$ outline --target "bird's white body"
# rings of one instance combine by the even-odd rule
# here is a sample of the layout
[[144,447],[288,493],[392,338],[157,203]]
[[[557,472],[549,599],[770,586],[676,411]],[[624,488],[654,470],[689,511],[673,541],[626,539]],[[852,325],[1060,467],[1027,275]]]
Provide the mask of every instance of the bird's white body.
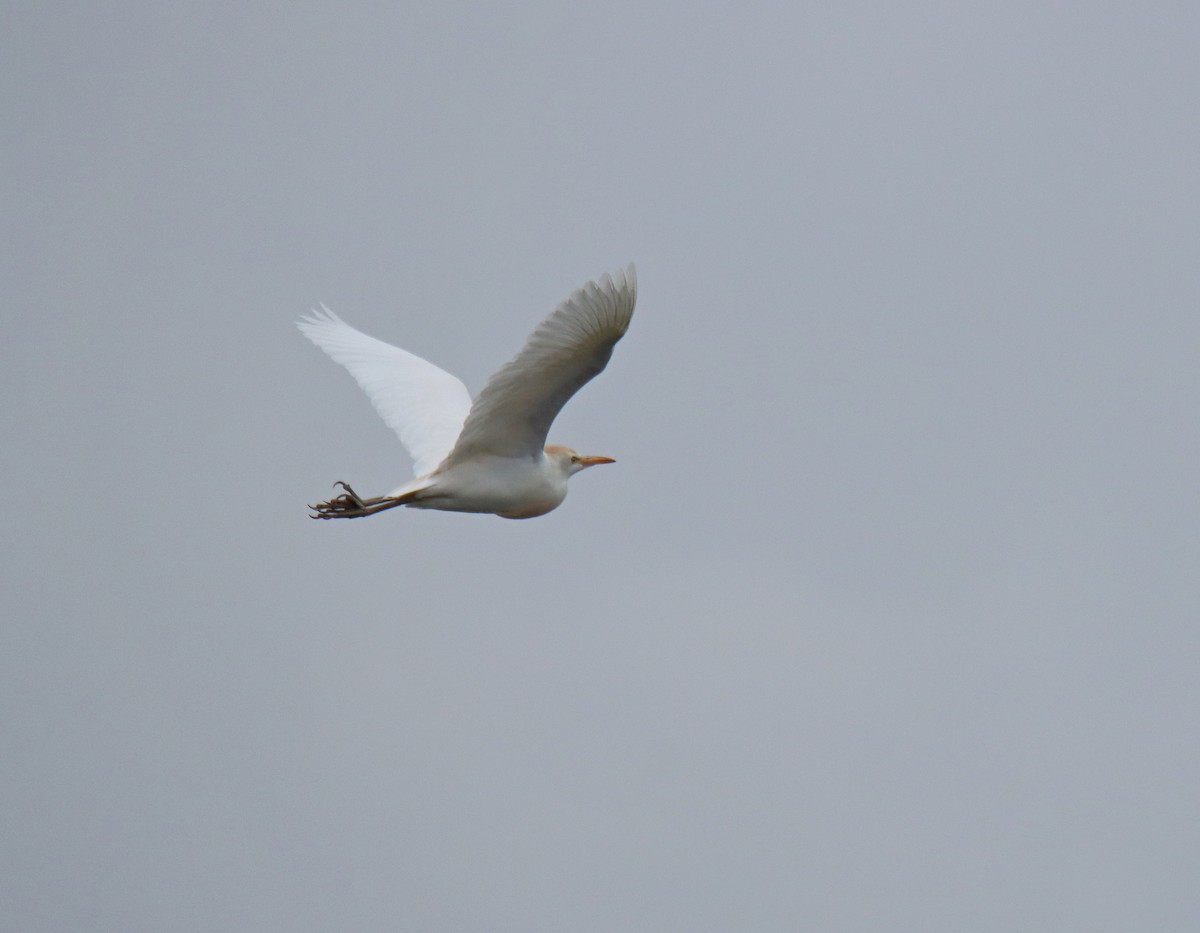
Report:
[[570,460],[544,453],[537,457],[522,459],[489,455],[477,457],[407,484],[390,495],[398,497],[415,490],[409,507],[452,511],[496,514],[508,518],[528,518],[540,516],[556,508],[566,497]]
[[545,443],[546,433],[559,410],[579,388],[604,369],[615,344],[627,330],[636,298],[636,280],[632,264],[622,276],[602,278],[579,289],[536,329],[521,352],[492,377],[473,404],[463,383],[425,360],[359,332],[326,309],[299,324],[301,331],[336,361],[345,365],[413,456],[417,477],[385,496],[364,500],[343,482],[344,494],[314,507],[316,518],[354,518],[402,505],[415,508],[495,514],[507,518],[533,518],[553,510],[566,498],[568,477],[593,465],[613,462],[609,457],[581,456],[568,447]]

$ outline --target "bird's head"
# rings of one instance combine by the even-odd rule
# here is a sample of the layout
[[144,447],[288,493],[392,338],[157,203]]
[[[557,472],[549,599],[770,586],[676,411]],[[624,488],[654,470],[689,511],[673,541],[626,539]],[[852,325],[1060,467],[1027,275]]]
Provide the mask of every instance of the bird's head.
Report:
[[603,456],[587,456],[578,454],[575,450],[563,445],[553,444],[548,444],[545,448],[546,457],[562,470],[563,474],[568,477],[586,468],[600,464],[615,463],[614,459]]

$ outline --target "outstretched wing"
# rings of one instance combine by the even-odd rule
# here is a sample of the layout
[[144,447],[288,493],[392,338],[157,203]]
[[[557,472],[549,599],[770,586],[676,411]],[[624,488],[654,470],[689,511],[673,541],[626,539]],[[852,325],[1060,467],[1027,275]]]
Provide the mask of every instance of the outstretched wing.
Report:
[[302,333],[335,361],[346,367],[367,395],[382,418],[398,435],[414,461],[415,475],[421,476],[433,470],[452,449],[471,406],[470,395],[461,381],[438,367],[404,350],[366,335],[347,324],[335,314],[324,306],[296,324]]
[[543,450],[551,423],[567,401],[585,384],[604,370],[616,342],[624,335],[630,323],[636,298],[636,272],[631,263],[623,273],[591,282],[575,292],[536,328],[519,354],[491,377],[471,408],[447,462],[454,463],[484,453],[513,457],[531,456]]

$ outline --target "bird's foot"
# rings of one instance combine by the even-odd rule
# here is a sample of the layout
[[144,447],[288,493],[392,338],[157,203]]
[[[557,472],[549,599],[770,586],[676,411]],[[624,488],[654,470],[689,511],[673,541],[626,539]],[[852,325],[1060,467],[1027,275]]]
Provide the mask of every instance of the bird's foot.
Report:
[[353,518],[370,514],[368,506],[349,485],[342,481],[338,481],[333,485],[342,487],[344,493],[329,500],[309,507],[314,513],[309,518],[318,519]]

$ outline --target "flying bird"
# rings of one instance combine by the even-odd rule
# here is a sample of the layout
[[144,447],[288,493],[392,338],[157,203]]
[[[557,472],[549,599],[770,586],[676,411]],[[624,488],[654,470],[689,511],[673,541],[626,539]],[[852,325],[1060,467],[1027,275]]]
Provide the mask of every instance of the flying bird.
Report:
[[602,372],[631,320],[636,298],[636,272],[631,263],[623,273],[607,275],[578,289],[535,329],[520,352],[490,378],[474,402],[461,380],[409,352],[361,333],[323,306],[297,325],[304,335],[337,362],[346,367],[413,458],[415,478],[383,496],[363,499],[345,481],[335,483],[344,493],[310,508],[318,519],[357,518],[397,507],[494,514],[511,519],[531,518],[551,512],[566,498],[568,477],[592,466],[616,462],[608,456],[584,456],[569,447],[545,442],[552,422],[565,403],[586,383]]

